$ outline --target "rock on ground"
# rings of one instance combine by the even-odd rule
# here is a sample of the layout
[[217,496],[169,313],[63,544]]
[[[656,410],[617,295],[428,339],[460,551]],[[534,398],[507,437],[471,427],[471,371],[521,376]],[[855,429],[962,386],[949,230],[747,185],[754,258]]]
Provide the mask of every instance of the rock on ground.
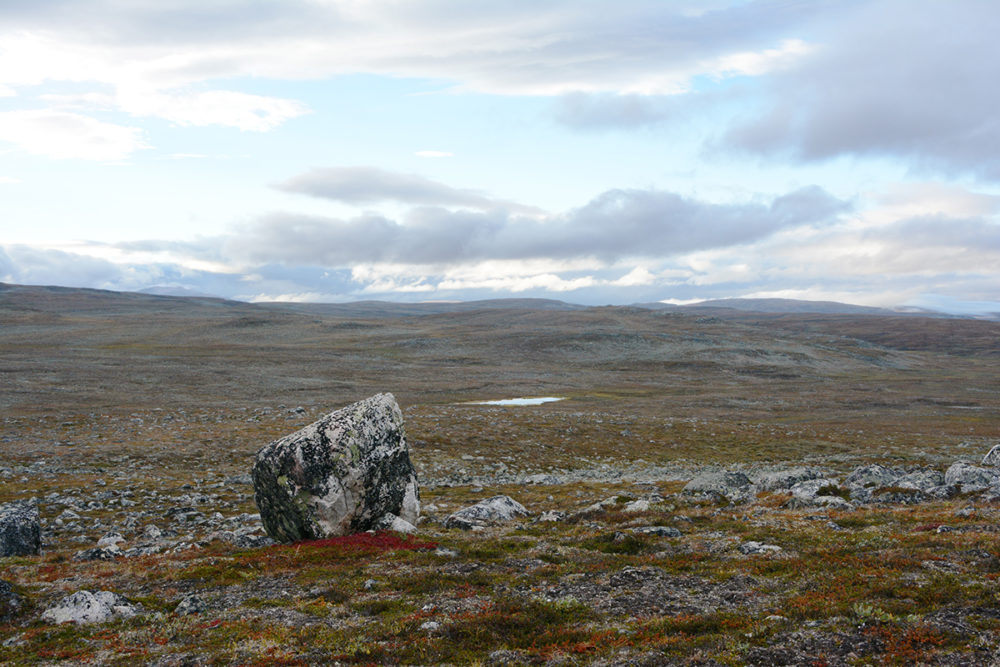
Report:
[[141,611],[141,607],[135,605],[118,594],[108,591],[99,591],[95,593],[85,590],[81,590],[64,598],[54,606],[50,607],[43,612],[41,618],[46,621],[57,624],[73,622],[78,624],[91,623],[99,623],[120,618],[128,618],[136,615]]
[[1000,471],[994,468],[981,468],[961,461],[953,464],[945,473],[945,484],[950,485],[960,485],[962,492],[982,491],[1000,482]]
[[40,553],[41,541],[40,522],[38,508],[34,503],[25,501],[17,501],[0,505],[0,557],[33,555]]
[[464,508],[447,517],[445,524],[445,528],[460,528],[466,530],[508,522],[519,516],[528,516],[528,512],[522,505],[508,496],[498,495],[484,500],[472,506]]
[[754,477],[753,481],[756,491],[782,491],[790,489],[797,483],[823,477],[822,471],[804,467],[795,467],[790,469],[762,472]]
[[751,492],[751,481],[744,473],[736,471],[724,471],[722,472],[707,472],[700,474],[691,480],[683,489],[684,494],[702,494],[720,496],[732,500],[745,499]]
[[987,466],[1000,467],[1000,444],[999,444],[992,447],[982,460],[982,465]]
[[0,580],[0,622],[5,622],[18,616],[24,608],[24,601],[22,597],[14,591],[11,585],[7,581]]
[[411,524],[416,524],[419,514],[419,495],[415,471],[410,459],[404,431],[402,414],[392,394],[383,393],[328,414],[309,426],[267,445],[258,452],[252,472],[256,500],[265,530],[273,539],[284,542],[322,538],[365,531],[376,527],[386,514],[392,514]]

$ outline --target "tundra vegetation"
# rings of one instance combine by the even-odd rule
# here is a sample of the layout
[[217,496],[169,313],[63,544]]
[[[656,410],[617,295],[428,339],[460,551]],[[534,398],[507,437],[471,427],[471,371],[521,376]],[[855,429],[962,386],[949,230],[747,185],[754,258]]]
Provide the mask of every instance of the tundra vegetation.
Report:
[[[634,308],[548,309],[530,307],[403,315],[373,305],[347,310],[1,286],[0,308],[0,503],[35,499],[42,522],[41,554],[0,557],[0,645],[0,664],[221,665],[407,664],[706,665],[988,664],[1000,649],[1000,549],[997,495],[957,485],[935,496],[899,482],[850,486],[852,471],[877,463],[901,479],[948,470],[957,460],[978,466],[1000,435],[1000,323],[867,315],[664,312]],[[336,408],[381,391],[392,391],[402,408],[411,457],[420,483],[422,519],[415,534],[373,532],[291,544],[273,544],[263,536],[249,476],[256,450]],[[57,624],[41,615],[63,598],[80,590],[115,592],[139,611],[101,623]],[[497,494],[511,496],[530,515],[473,531],[444,527],[449,514]],[[739,494],[684,493],[688,481],[708,472],[739,472],[756,483]],[[816,504],[796,502],[788,485],[767,489],[759,480],[795,467],[814,470]],[[566,397],[540,406],[494,406],[468,402],[523,396]]]

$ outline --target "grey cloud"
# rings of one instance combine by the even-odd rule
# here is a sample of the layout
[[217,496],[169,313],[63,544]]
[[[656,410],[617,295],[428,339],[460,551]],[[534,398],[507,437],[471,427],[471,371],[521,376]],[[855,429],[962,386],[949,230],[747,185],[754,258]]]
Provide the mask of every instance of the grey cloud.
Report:
[[23,284],[56,285],[88,287],[103,287],[117,284],[123,275],[121,267],[103,259],[51,249],[41,249],[23,245],[11,245],[4,248],[7,259],[5,273],[11,282]]
[[754,153],[785,155],[804,161],[819,161],[842,155],[906,157],[917,168],[954,173],[971,173],[991,179],[1000,178],[1000,127],[995,118],[1000,103],[1000,39],[1000,6],[991,1],[937,2],[930,0],[892,0],[862,5],[823,30],[823,47],[795,68],[771,75],[767,84],[764,110],[750,120],[734,125],[722,139],[722,145]]
[[[849,4],[846,0],[719,2],[663,2],[659,0],[624,0],[611,4],[581,3],[575,0],[527,3],[512,0],[482,3],[453,0],[412,3],[372,2],[345,6],[301,0],[258,0],[249,9],[244,2],[177,2],[105,0],[83,3],[66,0],[40,0],[36,2],[0,3],[0,22],[12,30],[43,30],[98,43],[103,47],[176,47],[189,51],[176,54],[180,73],[205,79],[270,74],[316,77],[341,72],[366,72],[448,80],[476,90],[549,94],[577,90],[604,91],[639,90],[651,82],[661,83],[684,79],[718,56],[773,47],[794,34],[801,23]],[[308,59],[292,46],[301,41],[312,41]],[[220,55],[221,47],[239,45],[240,56]],[[146,56],[138,50],[128,55],[139,60]],[[338,44],[347,44],[348,52],[338,51]]]
[[268,215],[229,238],[224,251],[245,261],[299,263],[342,266],[368,262],[395,262],[416,264],[459,263],[492,259],[509,259],[598,257],[609,262],[624,257],[664,257],[695,250],[724,247],[760,240],[783,228],[824,222],[849,209],[849,205],[814,186],[775,199],[770,205],[754,204],[718,205],[687,199],[673,193],[655,190],[611,190],[582,207],[557,218],[542,220],[501,210],[478,212],[425,207],[414,210],[404,224],[375,215],[343,220],[284,214]]
[[529,209],[524,206],[492,199],[472,190],[458,189],[426,178],[419,175],[393,172],[370,167],[315,168],[276,185],[276,189],[352,204],[368,204],[392,201],[415,205],[461,206],[482,209],[504,207],[520,210]]
[[595,94],[576,92],[563,95],[557,99],[554,113],[556,121],[565,126],[578,130],[593,130],[623,128],[631,129],[659,124],[676,115],[675,109],[676,101],[662,96],[650,96],[634,94]]

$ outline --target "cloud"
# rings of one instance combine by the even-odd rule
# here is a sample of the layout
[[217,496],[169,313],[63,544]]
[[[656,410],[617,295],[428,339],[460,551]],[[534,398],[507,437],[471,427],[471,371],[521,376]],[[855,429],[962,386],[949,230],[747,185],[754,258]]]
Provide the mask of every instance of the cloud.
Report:
[[679,103],[672,97],[629,94],[595,93],[571,92],[557,98],[554,112],[556,121],[572,129],[583,130],[618,128],[634,128],[658,124],[678,115],[675,108]]
[[414,155],[419,157],[436,158],[443,158],[454,157],[454,154],[450,152],[430,150],[422,150],[414,153]]
[[492,199],[476,191],[455,188],[415,174],[406,174],[369,167],[342,167],[313,169],[276,185],[276,189],[352,204],[371,204],[385,202],[396,202],[414,205],[429,205],[456,206],[487,210],[501,207],[524,211],[538,211],[515,203]]
[[113,263],[87,255],[52,249],[38,248],[22,245],[11,245],[0,248],[0,269],[3,273],[3,280],[14,283],[25,284],[59,285],[85,287],[103,287],[115,284],[123,276],[123,268]]
[[182,126],[197,126],[220,125],[234,127],[241,130],[263,132],[275,128],[289,120],[308,113],[308,107],[298,101],[223,90],[216,90],[194,93],[168,93],[126,90],[119,93],[116,99],[117,106],[131,115],[159,117]]
[[763,155],[786,156],[802,162],[822,161],[842,155],[905,158],[915,168],[950,174],[973,174],[990,179],[1000,179],[1000,127],[995,118],[1000,102],[1000,89],[993,83],[1000,78],[1000,9],[993,1],[943,2],[928,0],[888,0],[881,2],[854,4],[844,15],[821,30],[822,47],[769,76],[759,110],[734,124],[720,141],[726,147]]
[[106,123],[78,114],[44,110],[0,111],[0,141],[12,143],[26,152],[58,159],[79,159],[101,161],[119,161],[127,158],[136,151],[150,147],[145,143],[141,129]]
[[22,180],[17,178],[4,176],[0,176],[0,185],[6,185],[17,184],[22,182]]
[[5,57],[20,66],[8,72],[0,83],[14,87],[49,80],[99,81],[123,88],[142,80],[159,90],[175,89],[200,82],[241,77],[316,78],[358,72],[449,80],[466,89],[498,94],[557,95],[572,91],[671,94],[690,88],[693,77],[759,76],[800,57],[805,47],[792,36],[798,23],[827,10],[828,2],[792,4],[763,0],[730,6],[728,2],[701,3],[622,0],[610,11],[596,11],[592,5],[565,0],[529,5],[521,2],[467,3],[457,0],[414,3],[383,1],[329,3],[304,0],[259,0],[249,12],[243,3],[142,2],[98,1],[82,5],[70,2],[32,2],[30,8],[0,6]]
[[[725,247],[759,240],[783,228],[825,223],[848,211],[849,205],[817,187],[808,187],[777,198],[769,204],[708,204],[660,190],[614,190],[603,193],[581,208],[544,219],[496,209],[486,211],[452,210],[429,206],[412,209],[402,222],[371,214],[346,220],[287,214],[271,214],[243,228],[226,242],[226,252],[245,261],[267,261],[341,266],[365,262],[387,262],[449,265],[493,259],[511,259],[596,257],[610,262],[625,257],[666,257],[704,248]],[[344,188],[339,180],[329,196],[352,201],[367,201],[391,191],[400,200],[415,201],[431,192],[442,198],[455,193],[421,181],[382,179],[375,190],[352,170]],[[332,182],[324,177],[318,181],[322,185]]]

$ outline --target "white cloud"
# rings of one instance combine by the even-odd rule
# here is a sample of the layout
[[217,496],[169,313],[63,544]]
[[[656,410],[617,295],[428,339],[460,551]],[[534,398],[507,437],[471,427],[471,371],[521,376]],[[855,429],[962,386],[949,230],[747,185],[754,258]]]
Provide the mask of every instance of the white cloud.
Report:
[[124,90],[119,93],[116,99],[117,105],[124,111],[133,115],[158,117],[183,126],[223,125],[246,131],[268,131],[295,117],[308,113],[308,107],[298,101],[247,94],[233,91],[217,90],[195,93],[162,92],[143,90]]
[[0,113],[0,140],[12,143],[28,153],[59,159],[78,159],[113,162],[127,159],[133,152],[150,147],[145,143],[141,129],[102,122],[90,117],[73,113],[40,109],[4,112]]
[[726,54],[711,61],[704,66],[705,70],[713,73],[715,77],[720,78],[732,76],[760,76],[773,71],[790,67],[804,57],[815,51],[815,47],[799,39],[790,39],[782,42],[779,47],[760,50]]
[[431,150],[422,150],[414,153],[417,157],[437,158],[441,158],[454,157],[454,154],[450,152]]
[[4,176],[0,176],[0,184],[17,184],[22,182],[22,180],[17,178]]
[[642,285],[648,285],[655,282],[656,276],[643,266],[637,266],[627,274],[618,279],[611,282],[612,285],[624,287],[632,287]]

